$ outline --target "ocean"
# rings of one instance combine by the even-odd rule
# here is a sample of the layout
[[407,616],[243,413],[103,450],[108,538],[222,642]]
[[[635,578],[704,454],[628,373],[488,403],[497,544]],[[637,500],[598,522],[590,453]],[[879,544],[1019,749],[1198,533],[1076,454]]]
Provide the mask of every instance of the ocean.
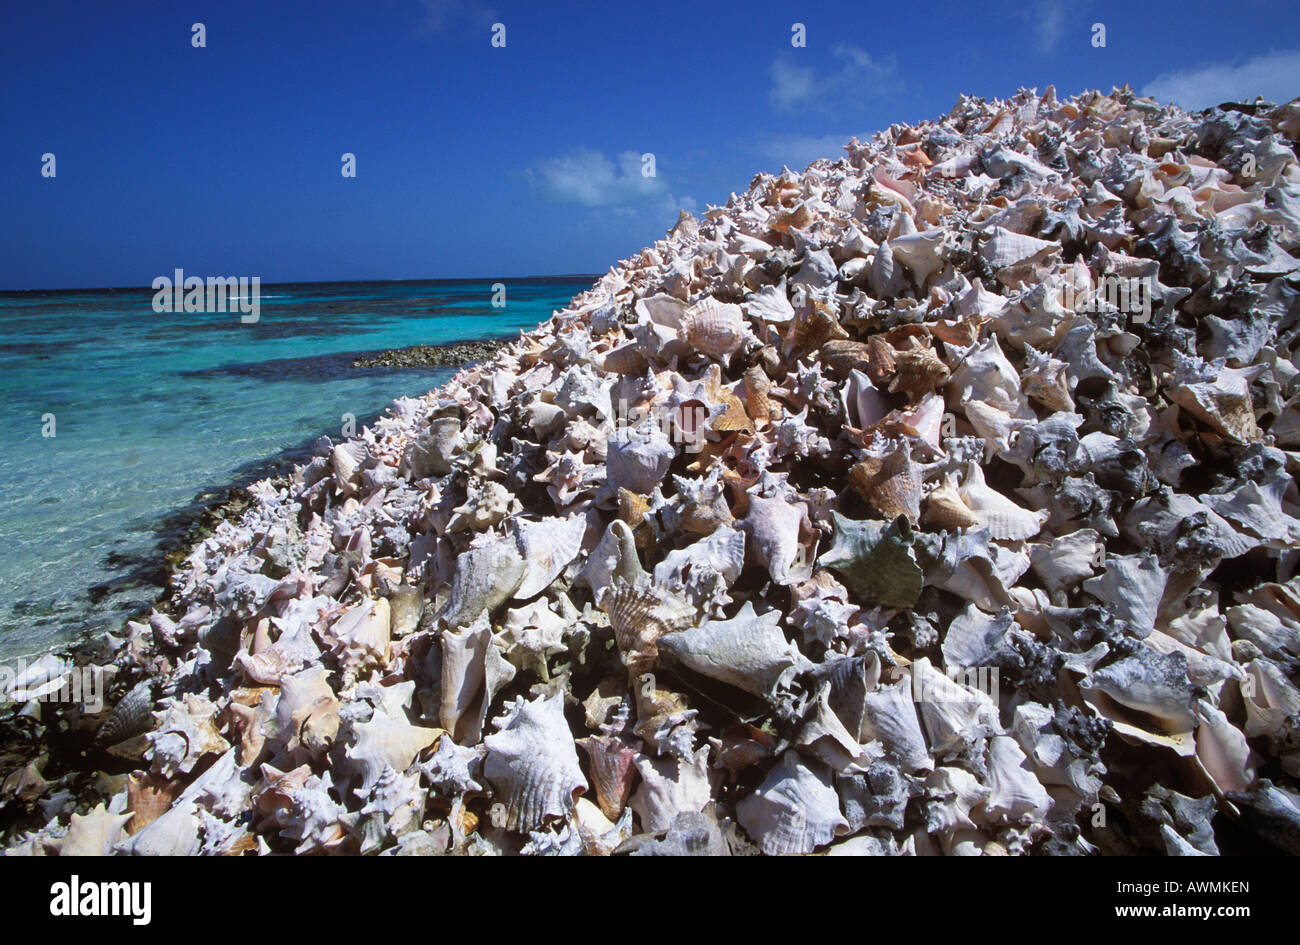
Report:
[[39,654],[92,634],[116,630],[129,615],[155,599],[164,578],[163,550],[176,542],[200,510],[233,483],[248,481],[303,457],[322,433],[338,440],[349,413],[359,429],[397,397],[421,394],[448,379],[456,368],[354,369],[356,355],[413,345],[508,336],[534,327],[595,281],[592,276],[505,280],[505,307],[492,306],[493,280],[264,285],[258,322],[242,324],[240,314],[154,313],[150,289],[0,292],[0,394],[7,433],[0,463],[0,660]]

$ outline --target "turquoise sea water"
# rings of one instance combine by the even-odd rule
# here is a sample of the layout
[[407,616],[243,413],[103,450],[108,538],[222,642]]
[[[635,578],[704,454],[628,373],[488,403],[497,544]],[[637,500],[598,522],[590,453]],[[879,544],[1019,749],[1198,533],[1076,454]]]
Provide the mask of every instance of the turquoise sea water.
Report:
[[[206,494],[297,455],[321,433],[339,439],[344,414],[353,414],[359,428],[398,396],[420,394],[448,378],[455,369],[357,370],[350,366],[356,354],[419,344],[514,335],[537,324],[595,281],[589,276],[506,281],[506,307],[492,308],[490,281],[263,285],[260,321],[243,325],[238,314],[155,314],[150,290],[0,293],[0,401],[7,435],[0,453],[0,660],[40,652],[90,633],[117,628],[129,613],[157,596],[162,548]],[[47,414],[54,414],[54,437],[45,436]]]

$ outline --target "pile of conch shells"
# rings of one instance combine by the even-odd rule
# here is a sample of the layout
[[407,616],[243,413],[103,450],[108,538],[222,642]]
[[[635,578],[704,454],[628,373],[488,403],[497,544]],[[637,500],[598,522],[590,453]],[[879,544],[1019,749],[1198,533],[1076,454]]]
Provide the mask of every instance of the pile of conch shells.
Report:
[[325,441],[288,484],[260,483],[253,508],[196,547],[177,577],[170,609],[128,626],[117,658],[130,693],[108,712],[100,741],[136,746],[140,765],[116,796],[9,840],[12,852],[230,853],[829,854],[1218,853],[1223,848],[1300,850],[1300,497],[1294,476],[1300,465],[1300,103],[1227,106],[1194,115],[1119,91],[1059,101],[1052,90],[991,102],[964,97],[946,117],[848,144],[847,157],[755,179],[748,192],[677,226],[518,341],[342,444]]

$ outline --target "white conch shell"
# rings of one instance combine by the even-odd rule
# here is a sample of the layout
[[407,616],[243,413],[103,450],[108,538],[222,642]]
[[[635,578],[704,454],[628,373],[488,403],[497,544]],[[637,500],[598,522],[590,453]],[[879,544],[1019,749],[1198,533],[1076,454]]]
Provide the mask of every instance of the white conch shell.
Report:
[[1265,540],[1277,543],[1282,547],[1295,547],[1300,544],[1300,524],[1283,509],[1283,498],[1287,491],[1294,488],[1291,476],[1276,476],[1262,485],[1250,480],[1228,494],[1204,494],[1202,501],[1221,516]]
[[493,641],[491,627],[484,616],[470,626],[457,630],[445,629],[441,635],[442,669],[440,688],[440,724],[458,744],[475,744],[480,740],[489,707],[498,692],[514,678],[516,670],[503,656]]
[[467,549],[458,556],[448,604],[442,616],[449,627],[459,627],[471,624],[486,612],[491,611],[514,595],[524,577],[525,564],[513,537],[484,534],[474,540]]
[[628,524],[619,519],[614,519],[607,527],[605,533],[590,554],[577,579],[579,583],[586,583],[597,601],[611,585],[615,577],[620,577],[626,582],[632,584],[647,577],[638,555],[634,536]]
[[779,626],[781,614],[778,610],[756,615],[752,602],[747,601],[735,617],[728,620],[707,620],[696,627],[664,635],[657,640],[660,652],[669,654],[682,664],[694,671],[761,697],[772,698],[778,688],[795,674],[810,665],[795,646],[786,639]]
[[154,714],[157,721],[154,730],[146,735],[150,746],[145,753],[155,772],[169,778],[179,773],[189,773],[203,756],[210,754],[223,753],[231,747],[220,734],[215,723],[216,707],[204,696],[186,692],[181,699],[170,698],[163,700],[162,711]]
[[1038,239],[1000,227],[995,227],[989,237],[980,248],[980,254],[990,266],[999,269],[1044,259],[1049,255],[1060,250],[1060,245],[1056,242]]
[[1222,711],[1204,700],[1199,700],[1195,709],[1201,721],[1196,730],[1196,756],[1205,770],[1221,793],[1247,790],[1256,778],[1251,750],[1243,733],[1233,725]]
[[641,784],[627,803],[637,815],[645,832],[657,833],[668,829],[678,814],[684,811],[702,811],[711,801],[708,761],[709,746],[705,745],[698,749],[689,760],[671,757],[661,759],[641,754],[635,756],[635,766],[641,777]]
[[1094,701],[1100,694],[1129,709],[1153,718],[1169,733],[1189,732],[1196,726],[1196,718],[1191,703],[1191,692],[1186,673],[1186,660],[1179,654],[1163,654],[1145,645],[1135,653],[1100,668],[1079,681],[1078,685],[1085,698]]
[[997,708],[987,695],[964,685],[942,673],[931,665],[927,657],[911,663],[914,691],[922,694],[918,702],[921,717],[931,750],[936,755],[943,755],[962,750],[980,739],[999,731]]
[[655,582],[678,591],[700,609],[712,613],[719,613],[731,600],[726,591],[737,580],[744,565],[745,555],[745,533],[730,526],[720,526],[708,535],[697,540],[686,548],[673,550],[655,567],[654,578]]
[[1148,636],[1155,627],[1160,601],[1164,592],[1168,574],[1153,554],[1124,556],[1113,555],[1106,558],[1104,574],[1083,582],[1083,589],[1109,606],[1114,614],[1128,623],[1130,632],[1139,637]]
[[961,829],[975,829],[977,825],[972,817],[972,812],[986,804],[991,796],[991,789],[981,783],[970,773],[958,767],[939,767],[926,778],[926,796],[930,801],[926,808],[926,830],[932,834],[950,835]]
[[352,481],[358,467],[365,458],[366,452],[364,444],[354,440],[338,444],[330,453],[336,492],[341,495],[351,494],[355,490]]
[[881,741],[889,754],[895,758],[909,771],[931,771],[935,764],[929,753],[918,717],[911,679],[906,677],[891,685],[882,685],[873,691],[866,693],[864,712],[859,741],[875,738]]
[[551,585],[569,563],[577,557],[586,531],[586,519],[581,516],[548,518],[535,522],[514,520],[519,551],[524,563],[523,579],[512,595],[525,601]]
[[889,412],[889,404],[884,394],[876,388],[868,376],[856,368],[850,370],[847,382],[839,391],[849,425],[859,429],[868,428],[884,418]]
[[722,575],[730,585],[737,579],[744,564],[745,536],[743,532],[728,526],[722,526],[684,548],[670,551],[654,569],[654,581],[667,585],[684,584],[689,580],[687,571],[710,569]]
[[435,417],[429,421],[429,426],[408,442],[399,462],[399,473],[413,480],[434,476],[441,476],[450,472],[452,462],[463,443],[461,421],[456,417]]
[[781,496],[772,497],[750,496],[749,511],[740,524],[749,537],[749,546],[756,559],[767,567],[774,581],[779,584],[788,585],[807,579],[811,574],[814,555],[808,554],[800,540],[801,522],[807,521],[807,506],[802,503],[793,503]]
[[941,229],[931,230],[893,237],[889,241],[889,245],[895,257],[912,271],[917,286],[923,288],[931,275],[944,267],[945,263],[941,253],[945,240],[945,231]]
[[988,744],[988,759],[990,795],[984,806],[985,812],[994,819],[1020,820],[1024,818],[1040,819],[1052,805],[1051,797],[1035,776],[1027,758],[1013,737],[1002,735],[991,737]]
[[829,771],[819,762],[807,760],[794,750],[787,750],[756,791],[736,804],[737,819],[742,827],[767,855],[808,854],[847,832],[849,825],[840,812],[838,796],[833,787]]
[[647,495],[663,482],[677,451],[661,427],[649,418],[638,425],[619,428],[608,439],[606,462],[606,482],[609,489],[624,488],[636,494]]
[[192,782],[175,800],[167,811],[132,836],[123,839],[114,847],[117,852],[126,854],[160,856],[183,856],[196,855],[201,850],[199,811],[196,803],[201,797],[210,795],[222,783],[238,777],[234,749],[229,749]]
[[508,516],[518,512],[521,507],[517,499],[499,483],[490,481],[471,485],[466,502],[455,509],[446,529],[450,533],[468,529],[482,531],[500,522]]
[[586,791],[586,781],[581,772],[572,736],[564,717],[562,691],[549,698],[540,697],[530,703],[519,697],[504,718],[496,720],[497,732],[483,739],[486,750],[483,771],[503,807],[504,818],[493,818],[510,831],[523,832],[539,829],[549,817],[567,818],[578,796]]
[[997,650],[1002,647],[1005,636],[1015,624],[1014,618],[1009,612],[1003,611],[995,615],[987,614],[971,602],[950,623],[941,646],[944,664],[949,667],[977,667],[990,665]]
[[339,702],[328,682],[328,672],[323,666],[317,665],[295,674],[283,677],[280,682],[280,696],[275,706],[274,725],[275,737],[288,751],[300,746],[314,753],[322,752],[333,742],[339,727]]
[[1300,693],[1276,664],[1267,660],[1255,659],[1246,666],[1246,678],[1241,682],[1242,696],[1247,711],[1247,721],[1244,731],[1246,736],[1270,735],[1285,736],[1293,732],[1294,719],[1300,715]]
[[1034,512],[1024,508],[986,485],[982,469],[977,463],[968,463],[959,492],[961,498],[976,516],[981,526],[988,528],[993,538],[1001,540],[1020,540],[1034,537],[1051,515],[1047,510]]
[[547,661],[549,657],[564,650],[563,635],[571,622],[551,609],[545,598],[540,598],[523,607],[507,610],[500,634],[493,638],[507,660],[518,669],[531,670],[545,680],[550,675]]
[[129,855],[160,856],[192,856],[199,853],[200,847],[198,809],[193,799],[179,798],[169,810],[140,831],[118,842],[114,849],[118,852]]
[[344,672],[344,688],[346,689],[367,670],[386,666],[389,660],[391,635],[391,610],[387,599],[379,598],[365,601],[344,613],[330,628],[330,634],[336,641],[336,647],[340,652],[340,662]]
[[326,771],[321,777],[311,775],[293,791],[288,806],[277,811],[275,818],[285,836],[299,842],[294,852],[298,855],[309,852],[323,852],[333,850],[344,844],[357,820],[357,815],[348,813],[345,807],[332,798],[333,783],[331,771]]
[[105,856],[110,854],[114,845],[121,839],[126,824],[134,815],[130,813],[109,813],[105,803],[101,802],[85,814],[72,813],[67,834],[51,844],[61,856]]
[[778,285],[766,285],[745,300],[743,307],[746,314],[752,319],[761,320],[777,324],[786,324],[794,318],[795,313],[788,296],[784,277]]
[[1104,547],[1096,530],[1085,528],[1060,537],[1056,537],[1047,542],[1030,544],[1029,549],[1031,566],[1049,592],[1062,592],[1074,588],[1083,580],[1093,574],[1093,564]]
[[871,763],[883,755],[883,749],[877,742],[867,746],[859,744],[856,735],[848,730],[844,721],[836,713],[830,703],[833,686],[828,680],[819,692],[813,713],[800,729],[793,742],[804,754],[823,763],[841,775],[866,771]]
[[386,767],[403,773],[414,764],[421,752],[433,745],[442,734],[443,730],[412,725],[406,716],[402,706],[410,700],[415,684],[413,680],[390,687],[383,704],[375,707],[374,713],[368,722],[353,724],[354,741],[344,749],[349,768],[360,773],[361,783],[357,790],[358,796],[367,797]]

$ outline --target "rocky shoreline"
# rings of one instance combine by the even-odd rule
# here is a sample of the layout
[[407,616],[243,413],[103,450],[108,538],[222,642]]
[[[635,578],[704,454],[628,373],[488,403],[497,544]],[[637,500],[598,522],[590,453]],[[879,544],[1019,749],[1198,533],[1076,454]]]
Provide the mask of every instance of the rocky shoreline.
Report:
[[758,175],[749,190],[622,263],[544,324],[339,444],[323,439],[287,480],[254,483],[239,515],[217,523],[173,573],[167,604],[79,657],[115,671],[106,712],[34,701],[4,721],[3,844],[8,854],[714,854],[949,855],[1300,852],[1300,490],[1300,103],[1190,114],[1118,91],[1059,101],[1052,91],[990,102],[965,97],[941,120],[890,129],[798,174]]
[[507,338],[489,338],[432,345],[422,345],[386,350],[375,355],[362,356],[354,360],[353,367],[358,369],[430,367],[453,366],[484,360],[491,357],[511,340]]

